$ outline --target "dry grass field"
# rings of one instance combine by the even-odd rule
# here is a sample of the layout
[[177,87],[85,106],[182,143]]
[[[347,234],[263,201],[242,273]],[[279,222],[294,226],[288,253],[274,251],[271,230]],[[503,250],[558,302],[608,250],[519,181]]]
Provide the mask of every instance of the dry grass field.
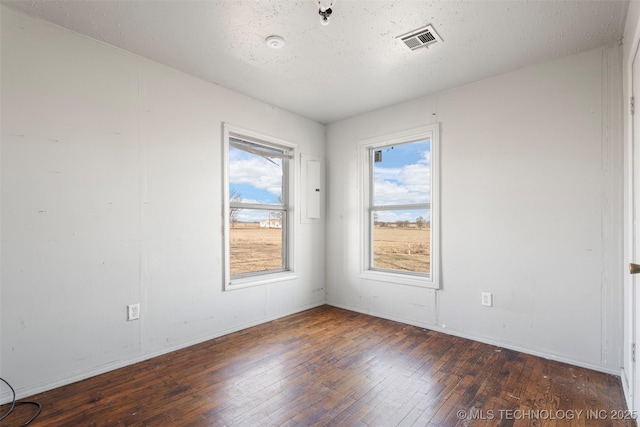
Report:
[[260,228],[259,223],[238,223],[230,229],[231,264],[230,269],[232,275],[243,273],[254,272],[279,269],[283,267],[282,250],[282,229],[272,228]]
[[416,227],[400,228],[392,227],[380,227],[376,226],[374,229],[374,263],[373,267],[377,268],[416,272],[425,273],[430,273],[430,226],[419,229]]
[[[414,227],[403,228],[391,227],[376,227],[374,229],[374,267],[378,268],[425,273],[430,273],[430,230],[428,226],[421,229]],[[282,269],[282,229],[272,228],[260,228],[258,223],[238,223],[230,229],[231,257],[231,275],[270,270]]]

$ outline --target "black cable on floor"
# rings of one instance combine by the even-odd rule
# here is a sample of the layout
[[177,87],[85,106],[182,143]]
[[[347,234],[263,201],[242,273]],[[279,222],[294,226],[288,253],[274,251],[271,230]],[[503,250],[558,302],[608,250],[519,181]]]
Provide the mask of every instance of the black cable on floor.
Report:
[[16,406],[21,405],[33,405],[37,406],[37,410],[33,416],[25,422],[19,425],[21,427],[26,426],[34,420],[41,412],[43,406],[38,402],[34,401],[16,402],[16,395],[15,391],[11,385],[7,381],[0,377],[0,381],[4,382],[11,390],[13,396],[12,401],[10,407],[7,412],[0,416],[0,421],[1,421],[8,417],[14,410]]

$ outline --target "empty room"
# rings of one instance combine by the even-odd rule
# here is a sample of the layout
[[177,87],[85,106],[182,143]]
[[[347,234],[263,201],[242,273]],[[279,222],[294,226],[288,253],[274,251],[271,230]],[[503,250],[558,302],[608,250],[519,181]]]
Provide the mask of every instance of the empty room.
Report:
[[640,407],[640,367],[635,363],[640,327],[640,123],[634,107],[640,80],[640,1],[199,0],[0,0],[0,425],[83,426],[634,426]]

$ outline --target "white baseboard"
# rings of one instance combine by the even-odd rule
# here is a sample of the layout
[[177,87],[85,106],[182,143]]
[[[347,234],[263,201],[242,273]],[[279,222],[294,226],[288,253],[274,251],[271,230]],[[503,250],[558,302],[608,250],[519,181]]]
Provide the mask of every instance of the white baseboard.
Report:
[[[306,305],[291,311],[272,316],[266,317],[257,321],[251,322],[203,336],[171,346],[139,355],[129,359],[105,364],[80,373],[62,378],[58,380],[44,383],[33,386],[20,389],[16,388],[16,399],[18,400],[60,387],[80,381],[153,358],[217,338],[222,336],[285,317],[294,314],[324,305],[324,302]],[[10,392],[0,395],[0,406],[11,402],[12,396]]]
[[[620,369],[605,367],[538,351],[520,346],[463,333],[458,331],[433,325],[423,324],[406,319],[365,311],[358,307],[328,301],[300,307],[292,311],[268,317],[204,336],[162,349],[142,354],[136,357],[125,360],[106,364],[84,372],[57,380],[22,389],[16,389],[16,399],[20,399],[80,381],[147,360],[235,332],[265,323],[294,314],[324,305],[328,305],[343,309],[394,321],[463,338],[552,360],[605,373],[624,378]],[[0,398],[0,404],[5,404],[11,402],[11,393],[4,393]],[[626,400],[629,402],[629,393],[622,380]]]
[[476,336],[448,328],[443,328],[436,325],[423,324],[409,320],[364,310],[358,307],[327,301],[326,304],[335,307],[368,315],[398,322],[459,337],[495,346],[536,356],[546,359],[552,360],[617,376],[620,376],[620,368],[612,368],[580,361],[535,350],[510,343],[506,343],[484,337]]

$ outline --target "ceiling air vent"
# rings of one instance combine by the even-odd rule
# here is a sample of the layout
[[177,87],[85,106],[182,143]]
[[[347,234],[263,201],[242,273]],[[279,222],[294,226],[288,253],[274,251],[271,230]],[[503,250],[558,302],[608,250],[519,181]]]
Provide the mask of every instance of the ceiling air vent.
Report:
[[408,47],[413,50],[431,45],[438,42],[442,42],[442,40],[435,30],[432,25],[427,25],[427,26],[403,35],[397,37],[402,40],[406,45]]

